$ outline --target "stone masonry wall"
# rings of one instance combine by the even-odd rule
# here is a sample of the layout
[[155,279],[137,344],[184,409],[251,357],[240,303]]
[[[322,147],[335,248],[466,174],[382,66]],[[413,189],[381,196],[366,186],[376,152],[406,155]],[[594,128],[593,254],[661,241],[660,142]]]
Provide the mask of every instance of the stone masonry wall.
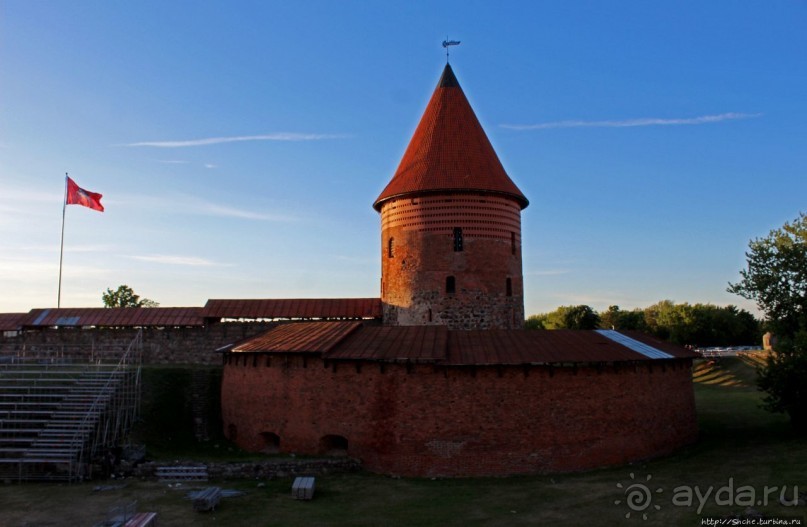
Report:
[[695,440],[697,433],[690,360],[659,361],[603,367],[437,367],[429,365],[329,362],[311,357],[232,353],[226,358],[222,387],[224,433],[243,448],[253,451],[264,450],[270,437],[281,452],[318,456],[328,447],[326,436],[339,436],[347,441],[347,455],[360,459],[366,470],[408,476],[495,476],[511,474],[577,471],[661,456]]
[[[212,365],[221,363],[221,354],[214,352],[218,348],[256,335],[277,325],[271,322],[226,322],[203,327],[161,328],[143,328],[143,361],[147,364],[201,364]],[[28,357],[41,358],[68,358],[93,360],[99,358],[115,358],[125,351],[137,334],[138,328],[80,328],[62,327],[28,330],[14,337],[0,337],[0,355],[21,354]]]
[[[361,465],[357,460],[348,458],[330,458],[326,459],[271,459],[264,461],[240,462],[210,462],[204,463],[207,469],[209,478],[214,480],[241,479],[272,479],[303,475],[304,476],[355,472],[361,470]],[[132,471],[132,475],[137,477],[154,478],[158,467],[166,466],[166,463],[156,462],[148,462],[137,465]],[[201,464],[193,461],[182,461],[174,464],[179,466],[196,465]]]

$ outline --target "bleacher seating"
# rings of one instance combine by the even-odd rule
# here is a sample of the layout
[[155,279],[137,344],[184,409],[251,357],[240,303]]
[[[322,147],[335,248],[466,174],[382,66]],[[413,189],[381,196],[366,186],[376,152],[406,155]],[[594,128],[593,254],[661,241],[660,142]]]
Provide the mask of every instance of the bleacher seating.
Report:
[[133,418],[136,410],[136,395],[126,392],[136,390],[139,376],[135,369],[119,364],[104,364],[72,363],[67,361],[51,362],[40,360],[17,360],[0,362],[0,478],[6,480],[24,480],[45,479],[73,481],[89,476],[92,458],[99,451],[116,443]]

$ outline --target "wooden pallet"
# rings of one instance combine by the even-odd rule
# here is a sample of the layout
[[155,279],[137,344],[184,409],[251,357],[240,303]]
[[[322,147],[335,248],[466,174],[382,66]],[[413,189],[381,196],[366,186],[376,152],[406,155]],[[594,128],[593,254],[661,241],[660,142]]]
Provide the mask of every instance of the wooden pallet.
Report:
[[193,506],[195,511],[199,512],[203,512],[215,510],[218,505],[222,495],[222,490],[218,487],[209,487],[195,494],[193,500]]
[[157,478],[161,481],[208,481],[208,476],[207,467],[204,465],[198,465],[194,466],[167,466],[157,467],[155,471]]
[[292,498],[300,500],[311,500],[313,497],[315,489],[315,477],[296,477],[292,487]]

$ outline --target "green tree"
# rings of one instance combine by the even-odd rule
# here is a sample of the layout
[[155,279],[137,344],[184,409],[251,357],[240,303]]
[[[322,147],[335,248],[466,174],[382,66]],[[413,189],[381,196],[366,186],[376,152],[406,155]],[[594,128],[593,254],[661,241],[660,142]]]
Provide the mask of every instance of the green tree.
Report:
[[746,254],[747,268],[740,271],[741,280],[734,284],[729,284],[728,291],[754,301],[765,314],[775,333],[780,337],[794,336],[799,330],[807,330],[807,215],[802,213],[795,221],[786,223],[779,229],[772,230],[767,237],[754,239],[749,244],[749,250]]
[[546,329],[545,326],[546,314],[538,314],[536,315],[532,315],[527,318],[524,325],[525,329],[533,330],[542,329]]
[[634,309],[629,311],[621,310],[617,305],[610,305],[608,309],[600,314],[600,327],[605,329],[626,330],[647,331],[644,319],[644,312],[640,309]]
[[588,330],[597,328],[600,320],[598,314],[590,307],[586,305],[579,305],[575,306],[561,306],[554,311],[546,314],[529,316],[528,325],[532,323],[539,328],[548,329],[567,329]]
[[757,382],[759,389],[766,393],[763,399],[765,408],[773,412],[787,413],[794,428],[803,434],[807,434],[807,388],[804,383],[807,378],[807,332],[801,331],[792,337],[782,339],[775,345],[775,352],[769,355],[764,367],[759,369]]
[[158,307],[159,303],[147,298],[142,298],[134,292],[132,288],[127,285],[121,285],[114,291],[109,288],[102,295],[102,300],[106,308],[133,307],[139,308],[142,307],[148,308],[153,307]]
[[785,223],[783,227],[771,231],[767,237],[754,239],[749,244],[749,250],[746,254],[747,268],[740,271],[741,280],[734,284],[729,284],[728,291],[755,301],[766,316],[768,325],[777,336],[778,342],[758,376],[758,387],[766,393],[764,400],[766,408],[772,411],[787,413],[794,427],[803,433],[807,433],[807,388],[804,383],[807,378],[807,215],[801,213],[795,221]]
[[722,307],[709,304],[696,304],[692,306],[693,326],[690,332],[691,340],[687,343],[703,346],[723,346],[757,344],[761,341],[761,324],[752,314],[745,310],[741,310],[732,305]]

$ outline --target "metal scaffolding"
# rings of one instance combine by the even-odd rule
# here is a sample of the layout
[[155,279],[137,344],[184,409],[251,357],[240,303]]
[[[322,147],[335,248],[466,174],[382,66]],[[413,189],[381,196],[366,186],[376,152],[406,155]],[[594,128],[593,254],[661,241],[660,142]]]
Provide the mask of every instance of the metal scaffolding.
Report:
[[107,353],[91,353],[89,361],[29,353],[0,357],[0,479],[20,481],[45,480],[79,481],[91,477],[93,464],[122,443],[128,435],[139,412],[141,385],[142,329],[128,345],[127,349],[114,360],[98,358],[111,356]]

